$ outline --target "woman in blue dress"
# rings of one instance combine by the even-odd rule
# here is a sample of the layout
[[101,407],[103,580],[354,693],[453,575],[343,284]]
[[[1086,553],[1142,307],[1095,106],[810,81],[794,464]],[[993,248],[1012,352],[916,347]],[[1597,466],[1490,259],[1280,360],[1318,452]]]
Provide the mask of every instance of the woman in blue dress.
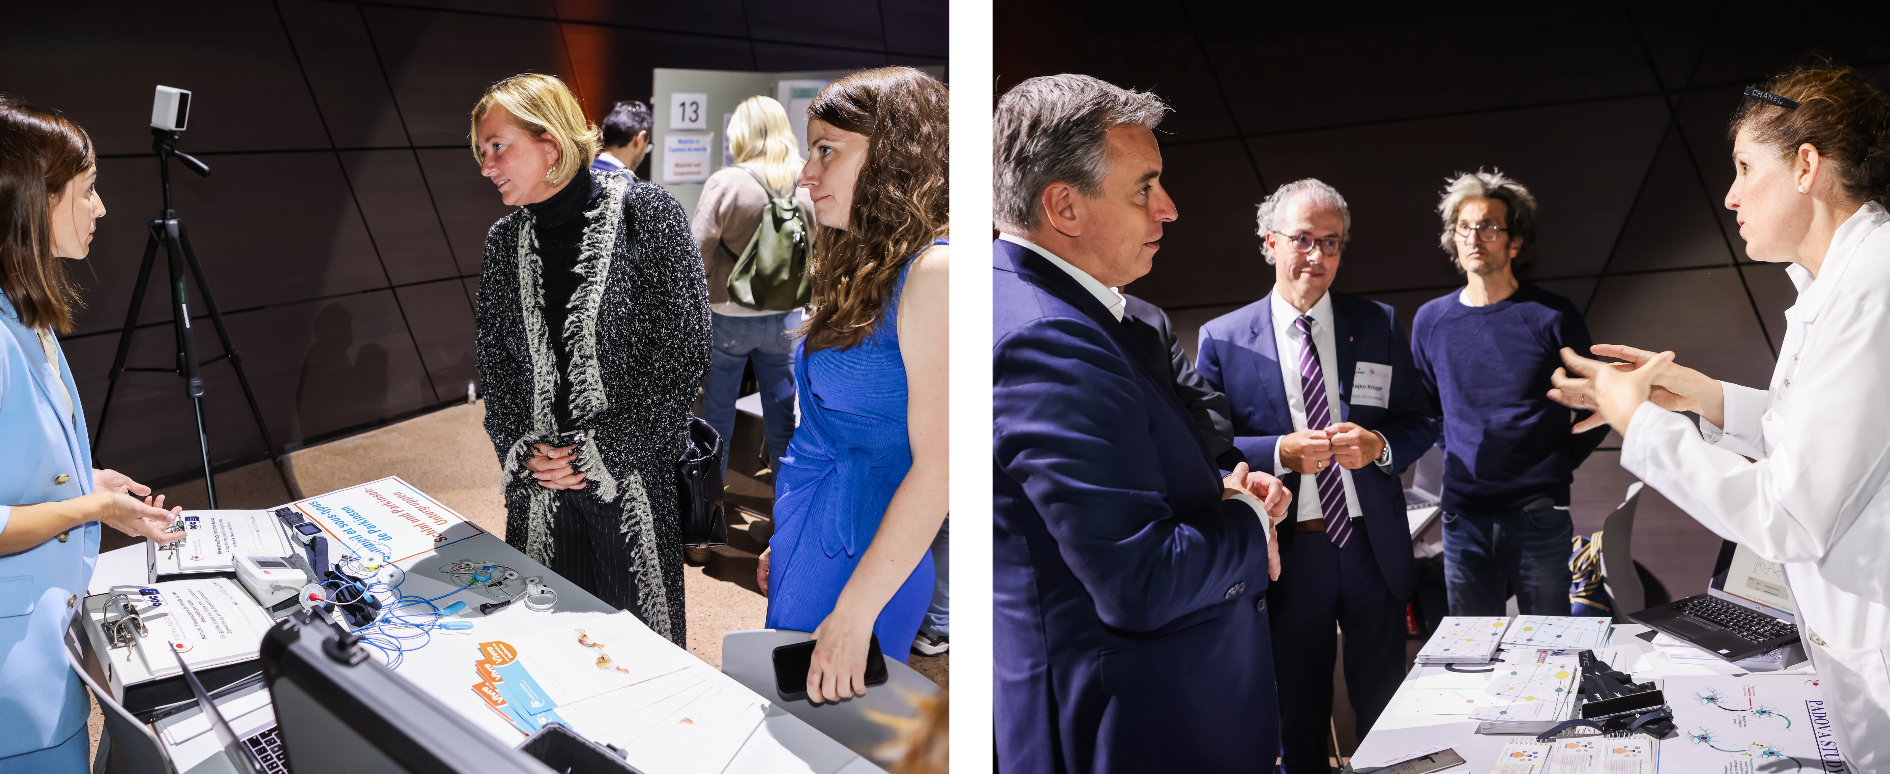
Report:
[[931,599],[934,571],[928,548],[947,513],[947,463],[947,91],[941,83],[912,68],[890,67],[853,74],[826,87],[808,109],[809,159],[798,182],[809,192],[821,230],[812,258],[813,303],[794,357],[801,418],[776,479],[775,529],[757,579],[769,597],[767,627],[811,631],[817,643],[807,684],[810,701],[834,701],[862,693],[869,641],[876,634],[888,657],[903,662]]

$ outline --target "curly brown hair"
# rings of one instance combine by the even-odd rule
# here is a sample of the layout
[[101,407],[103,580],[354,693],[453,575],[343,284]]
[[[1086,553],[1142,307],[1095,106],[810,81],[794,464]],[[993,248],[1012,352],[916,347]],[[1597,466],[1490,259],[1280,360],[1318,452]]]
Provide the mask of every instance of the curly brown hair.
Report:
[[1797,109],[1788,109],[1746,96],[1728,124],[1728,140],[1734,140],[1742,129],[1751,129],[1754,139],[1790,157],[1804,144],[1812,144],[1834,169],[1842,189],[1849,196],[1890,206],[1890,100],[1851,69],[1824,62],[1795,68],[1758,84],[1758,88],[1799,103]]
[[56,110],[41,107],[10,96],[0,95],[0,287],[14,307],[21,323],[30,328],[70,333],[74,310],[82,306],[76,285],[67,274],[65,260],[54,254],[51,213],[53,197],[60,194],[69,182],[95,166],[94,148],[87,133]]
[[828,85],[808,108],[808,116],[839,129],[867,136],[869,144],[862,170],[854,186],[846,229],[822,229],[816,240],[809,270],[812,277],[812,312],[800,332],[806,335],[808,350],[853,348],[872,336],[905,266],[936,239],[948,236],[948,94],[945,86],[925,73],[909,67],[886,67],[852,74]]

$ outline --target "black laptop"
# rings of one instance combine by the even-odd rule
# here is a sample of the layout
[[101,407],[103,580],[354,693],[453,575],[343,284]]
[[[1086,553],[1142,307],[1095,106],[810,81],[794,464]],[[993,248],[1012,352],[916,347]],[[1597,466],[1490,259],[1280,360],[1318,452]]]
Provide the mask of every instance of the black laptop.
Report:
[[1713,578],[1706,594],[1698,595],[1628,615],[1633,620],[1729,661],[1735,662],[1788,645],[1799,640],[1793,605],[1781,565],[1763,559],[1739,543],[1724,541],[1716,561]]

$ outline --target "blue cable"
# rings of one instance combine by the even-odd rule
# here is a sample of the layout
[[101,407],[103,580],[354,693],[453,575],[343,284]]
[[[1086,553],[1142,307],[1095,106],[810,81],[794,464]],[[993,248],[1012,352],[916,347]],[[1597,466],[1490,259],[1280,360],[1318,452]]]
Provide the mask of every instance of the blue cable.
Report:
[[[433,603],[472,587],[477,582],[469,582],[465,585],[433,598],[421,598],[416,595],[401,595],[400,590],[406,578],[406,571],[401,570],[400,579],[391,584],[378,579],[363,585],[359,583],[347,584],[361,588],[363,593],[385,593],[394,595],[394,600],[385,606],[375,621],[352,630],[352,633],[360,633],[369,629],[375,630],[361,637],[361,641],[381,651],[388,668],[397,669],[403,663],[405,654],[410,650],[417,650],[430,644],[432,633],[445,615]],[[425,605],[428,610],[409,614],[397,612],[401,609]],[[387,629],[390,622],[396,628],[414,629],[413,634],[399,634]],[[411,640],[422,640],[417,644],[410,646],[404,643]]]

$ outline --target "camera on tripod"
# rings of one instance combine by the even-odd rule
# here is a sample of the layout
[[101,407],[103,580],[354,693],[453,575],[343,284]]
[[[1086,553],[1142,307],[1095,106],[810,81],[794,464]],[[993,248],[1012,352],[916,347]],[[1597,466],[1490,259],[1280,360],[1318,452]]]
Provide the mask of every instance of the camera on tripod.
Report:
[[[148,237],[134,290],[92,441],[94,458],[98,458],[119,375],[127,371],[171,373],[183,378],[186,393],[195,410],[199,446],[210,510],[218,508],[203,402],[205,389],[200,367],[225,359],[231,363],[269,454],[286,487],[288,479],[235,348],[214,301],[184,225],[174,210],[168,161],[174,157],[199,176],[208,177],[211,171],[205,163],[175,148],[188,123],[191,91],[160,85],[156,87],[151,122],[153,149],[159,160],[163,193],[163,209],[159,217],[149,223]],[[125,366],[159,247],[166,253],[175,341],[175,362],[171,368]],[[186,279],[193,280],[218,337],[224,354],[200,363],[197,358]]]

